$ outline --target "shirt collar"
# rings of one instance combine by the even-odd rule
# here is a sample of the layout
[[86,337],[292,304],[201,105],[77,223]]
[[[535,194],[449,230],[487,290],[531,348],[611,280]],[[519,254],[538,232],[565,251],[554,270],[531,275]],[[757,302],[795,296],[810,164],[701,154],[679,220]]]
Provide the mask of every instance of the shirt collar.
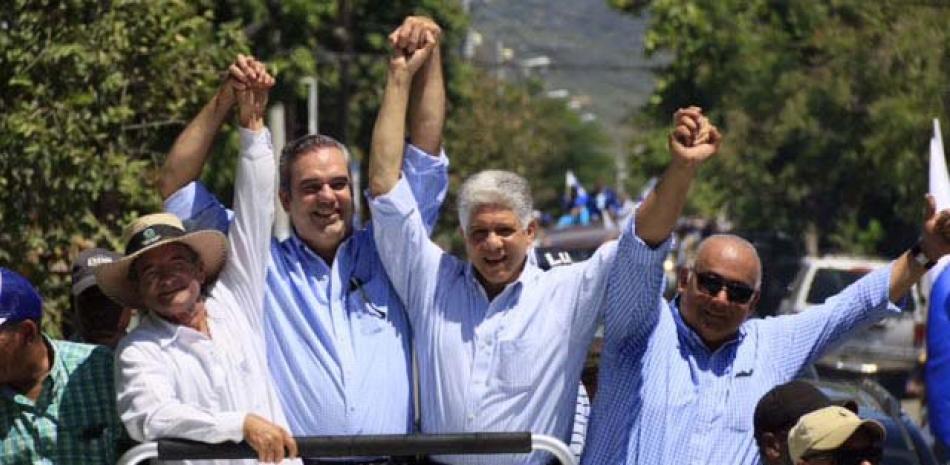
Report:
[[[177,342],[179,338],[189,336],[192,338],[202,334],[187,326],[171,323],[157,315],[151,311],[147,311],[145,317],[156,330],[157,341],[164,350]],[[209,320],[217,320],[219,317],[212,315],[211,308],[206,308]]]
[[[536,266],[534,262],[526,257],[525,264],[521,272],[516,280],[506,285],[504,289],[495,298],[518,291],[523,288],[525,284],[529,284],[537,277],[544,272]],[[487,298],[485,290],[477,276],[477,272],[470,260],[466,265],[465,272],[466,278],[477,286]],[[533,250],[529,250],[529,253],[533,253]]]
[[[305,257],[322,265],[328,269],[332,267],[333,263],[328,263],[305,243],[298,235],[294,227],[290,227],[291,231],[288,240],[301,256]],[[347,252],[349,244],[355,235],[356,230],[351,230],[351,233],[339,244],[334,260],[340,260]]]

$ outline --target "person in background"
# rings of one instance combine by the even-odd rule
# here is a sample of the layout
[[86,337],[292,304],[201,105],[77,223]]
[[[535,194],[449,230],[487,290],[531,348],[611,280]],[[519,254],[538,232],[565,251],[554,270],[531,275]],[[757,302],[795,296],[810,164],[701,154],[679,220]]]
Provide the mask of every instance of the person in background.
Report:
[[882,424],[874,420],[861,420],[852,410],[839,406],[829,406],[802,416],[789,433],[788,448],[792,465],[877,465],[881,463],[886,432]]
[[788,433],[803,415],[832,405],[830,399],[814,386],[802,380],[795,380],[777,386],[762,396],[755,408],[753,419],[755,441],[758,446],[762,461],[766,465],[788,465],[792,463],[788,450]]
[[6,268],[0,268],[0,463],[7,465],[31,465],[41,463],[66,465],[95,463],[100,464],[114,464],[129,443],[116,409],[113,357],[111,351],[105,347],[51,339],[42,332],[43,303],[35,288],[22,276]]
[[106,296],[96,284],[94,268],[99,265],[113,262],[122,256],[116,253],[99,247],[82,251],[71,264],[71,309],[76,326],[75,341],[102,345],[114,349],[120,339],[126,335],[132,314],[132,309],[122,306]]

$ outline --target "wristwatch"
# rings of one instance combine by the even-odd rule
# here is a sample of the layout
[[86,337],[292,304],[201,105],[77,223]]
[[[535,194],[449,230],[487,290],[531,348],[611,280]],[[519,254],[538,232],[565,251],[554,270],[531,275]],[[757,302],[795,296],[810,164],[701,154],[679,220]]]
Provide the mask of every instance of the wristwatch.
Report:
[[930,259],[927,256],[924,252],[919,241],[910,249],[910,254],[914,261],[921,265],[923,267],[928,270],[934,267],[937,262]]

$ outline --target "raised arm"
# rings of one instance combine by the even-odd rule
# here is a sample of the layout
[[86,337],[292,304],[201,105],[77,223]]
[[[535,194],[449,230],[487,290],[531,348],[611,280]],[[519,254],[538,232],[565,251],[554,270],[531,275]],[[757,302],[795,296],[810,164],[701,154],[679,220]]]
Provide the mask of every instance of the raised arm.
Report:
[[163,200],[191,182],[199,178],[214,139],[236,101],[235,91],[246,87],[250,81],[257,77],[252,58],[239,54],[234,63],[229,67],[228,76],[212,98],[178,136],[166,157],[160,173],[159,188]]
[[426,34],[434,42],[431,54],[413,78],[409,104],[409,123],[410,143],[430,155],[438,156],[442,141],[442,134],[445,118],[445,92],[440,49],[441,29],[431,18],[412,16],[406,18],[402,25],[389,36],[394,49],[402,49],[409,53],[425,46],[427,39]]
[[638,236],[649,246],[656,247],[669,237],[684,207],[690,186],[701,163],[718,152],[721,137],[716,127],[710,125],[697,106],[676,111],[674,118],[675,129],[670,134],[668,143],[672,158],[669,165],[655,188],[640,205],[636,219],[636,228]]
[[396,184],[400,177],[404,144],[406,114],[413,77],[430,55],[436,44],[430,33],[426,32],[423,46],[416,48],[396,48],[390,60],[386,86],[383,98],[374,128],[371,149],[371,156],[369,164],[369,178],[370,191],[374,197],[388,193]]
[[[804,366],[820,358],[826,350],[852,334],[855,329],[865,326],[886,316],[899,313],[900,309],[891,303],[899,301],[927,269],[915,259],[916,251],[907,251],[886,267],[872,272],[851,285],[838,294],[827,299],[823,304],[794,315],[765,320],[761,323],[766,330],[774,333],[768,336],[783,341],[781,354],[774,355],[774,366],[783,368],[788,376],[795,374]],[[928,206],[919,243],[924,260],[936,260],[950,252],[950,209],[936,214],[932,198],[928,198]]]
[[898,302],[922,276],[928,269],[915,259],[915,255],[919,254],[922,260],[934,263],[942,257],[950,252],[950,210],[943,210],[937,213],[933,196],[928,195],[926,201],[926,212],[920,240],[917,246],[901,255],[893,262],[889,284],[889,295],[892,302]]

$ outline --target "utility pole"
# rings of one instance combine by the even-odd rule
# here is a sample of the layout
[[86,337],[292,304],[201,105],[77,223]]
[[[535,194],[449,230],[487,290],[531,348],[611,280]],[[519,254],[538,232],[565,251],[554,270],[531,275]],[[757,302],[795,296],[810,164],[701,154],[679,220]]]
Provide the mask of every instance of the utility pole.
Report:
[[348,137],[349,103],[351,91],[350,76],[350,62],[354,57],[354,50],[351,31],[352,29],[352,14],[350,0],[338,0],[338,18],[339,24],[337,28],[336,33],[341,42],[342,48],[342,52],[340,63],[340,84],[341,102],[339,115],[340,133],[340,141],[344,144],[349,144],[350,142]]

